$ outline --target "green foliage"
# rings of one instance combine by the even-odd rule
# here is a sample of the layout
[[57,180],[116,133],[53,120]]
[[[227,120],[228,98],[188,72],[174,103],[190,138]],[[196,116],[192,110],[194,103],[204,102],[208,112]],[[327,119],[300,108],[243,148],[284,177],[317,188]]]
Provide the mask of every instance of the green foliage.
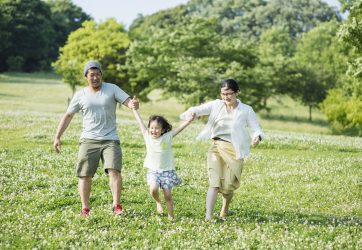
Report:
[[97,25],[94,21],[87,21],[83,23],[81,28],[71,33],[65,46],[61,48],[61,54],[58,60],[53,65],[57,73],[61,74],[65,83],[69,84],[74,92],[76,86],[84,83],[83,67],[86,62],[90,60],[96,60],[102,64],[103,76],[104,81],[115,83],[120,85],[124,90],[129,91],[131,90],[127,83],[125,71],[122,68],[125,62],[125,53],[129,43],[128,35],[124,30],[123,25],[117,23],[115,19],[109,19]]
[[321,106],[322,110],[326,115],[331,124],[331,125],[335,132],[347,134],[352,135],[362,136],[362,95],[356,96],[351,97],[346,95],[339,89],[334,89],[329,92],[328,96],[324,101]]
[[[51,24],[51,13],[49,7],[42,0],[19,0],[15,1],[11,0],[2,0],[0,3],[0,18],[1,34],[4,34],[4,41],[1,35],[0,58],[0,71],[3,71],[13,67],[12,65],[7,65],[6,63],[9,57],[16,58],[23,57],[23,65],[18,64],[19,70],[30,71],[39,70],[43,69],[48,59],[48,52],[52,42],[53,30]],[[9,63],[13,62],[14,60],[10,58]]]
[[140,15],[133,21],[129,28],[129,35],[131,40],[147,39],[148,37],[153,35],[152,29],[157,28],[164,28],[171,25],[175,25],[182,22],[187,13],[186,9],[184,5],[181,5],[176,7],[164,10],[161,10],[149,16],[143,17],[145,16]]
[[198,15],[210,17],[216,16],[220,20],[223,34],[244,34],[250,37],[259,37],[264,31],[269,29],[273,26],[280,26],[285,27],[292,36],[296,36],[306,32],[316,26],[321,22],[326,22],[338,16],[336,12],[325,2],[318,0],[273,0],[269,1],[259,0],[191,0],[187,5],[187,9],[191,15]]
[[331,91],[326,99],[323,103],[323,112],[325,113],[333,128],[336,132],[362,136],[362,56],[361,58],[362,51],[362,1],[344,1],[344,6],[351,11],[348,19],[341,27],[338,34],[341,39],[349,45],[355,46],[355,54],[349,58],[350,60],[347,72],[348,77],[345,77],[343,83],[338,86],[338,88]]
[[251,92],[257,92],[258,86],[252,71],[257,62],[255,50],[250,43],[240,39],[219,35],[220,28],[216,18],[196,18],[185,19],[183,23],[166,27],[162,29],[154,28],[150,31],[154,34],[148,39],[133,41],[127,54],[128,59],[127,66],[131,79],[131,84],[141,90],[141,96],[146,94],[153,89],[160,88],[168,95],[174,96],[183,102],[189,104],[197,104],[218,97],[220,83],[222,79],[235,78],[239,81],[242,89],[242,97],[259,107],[260,97]]
[[298,84],[299,84],[294,95],[302,101],[302,103],[311,107],[315,107],[325,99],[328,90],[342,83],[344,78],[343,75],[347,68],[348,54],[348,47],[340,43],[336,36],[339,24],[335,21],[330,22],[321,24],[303,35],[301,39],[298,43],[294,59],[302,76]]
[[51,62],[55,61],[59,55],[59,48],[64,46],[68,36],[71,32],[81,27],[82,23],[87,20],[92,18],[87,14],[77,5],[73,4],[71,0],[46,0],[47,5],[50,7],[51,13],[51,22],[53,29],[54,33],[53,37],[53,41],[49,50],[49,56],[48,60]]

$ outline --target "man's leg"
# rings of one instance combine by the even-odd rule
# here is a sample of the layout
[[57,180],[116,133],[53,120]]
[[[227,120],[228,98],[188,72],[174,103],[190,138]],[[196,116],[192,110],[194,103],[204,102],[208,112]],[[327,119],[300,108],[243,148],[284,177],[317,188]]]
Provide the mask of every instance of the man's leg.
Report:
[[121,173],[118,171],[113,169],[109,169],[108,171],[109,175],[109,183],[112,195],[113,201],[113,206],[120,204],[121,187],[122,181]]
[[82,207],[82,209],[87,208],[89,208],[89,202],[90,194],[91,190],[92,178],[91,176],[86,176],[84,177],[79,177],[78,188],[81,199]]

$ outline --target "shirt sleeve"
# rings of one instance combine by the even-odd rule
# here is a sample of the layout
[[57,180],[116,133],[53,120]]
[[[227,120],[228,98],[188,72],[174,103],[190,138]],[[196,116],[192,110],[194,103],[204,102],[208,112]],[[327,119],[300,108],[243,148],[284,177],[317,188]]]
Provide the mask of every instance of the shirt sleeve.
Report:
[[197,117],[206,115],[210,115],[214,102],[215,101],[211,101],[200,105],[199,106],[191,107],[186,111],[180,115],[180,119],[182,120],[186,120],[187,116],[191,113],[195,113]]
[[258,122],[257,117],[253,109],[250,107],[248,112],[248,116],[247,120],[248,126],[252,131],[252,136],[255,137],[260,135],[263,139],[264,137],[264,135],[260,126]]
[[172,144],[173,134],[172,136],[172,131],[170,131],[164,134],[163,135],[163,140],[166,144],[167,142],[167,145],[171,145]]
[[126,99],[130,97],[129,95],[120,88],[117,85],[113,84],[114,89],[115,99],[118,101],[116,102],[123,103],[125,100],[126,102]]
[[67,113],[76,113],[80,111],[80,92],[76,92],[76,93],[73,97],[67,109]]

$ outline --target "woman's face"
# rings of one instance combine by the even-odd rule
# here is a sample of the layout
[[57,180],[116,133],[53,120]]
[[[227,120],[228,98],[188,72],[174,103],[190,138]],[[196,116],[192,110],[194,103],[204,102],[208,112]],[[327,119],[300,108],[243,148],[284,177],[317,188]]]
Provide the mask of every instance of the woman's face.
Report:
[[231,89],[226,87],[222,87],[224,88],[221,88],[221,97],[225,104],[227,105],[234,106],[237,102],[237,96],[238,92],[235,92]]

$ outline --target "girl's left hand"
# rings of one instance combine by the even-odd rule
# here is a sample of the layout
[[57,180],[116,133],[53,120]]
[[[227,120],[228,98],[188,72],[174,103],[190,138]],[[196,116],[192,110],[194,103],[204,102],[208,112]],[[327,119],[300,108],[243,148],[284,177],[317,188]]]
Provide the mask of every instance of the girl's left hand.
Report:
[[255,147],[260,143],[260,138],[261,137],[257,136],[253,138],[252,141],[252,146]]

